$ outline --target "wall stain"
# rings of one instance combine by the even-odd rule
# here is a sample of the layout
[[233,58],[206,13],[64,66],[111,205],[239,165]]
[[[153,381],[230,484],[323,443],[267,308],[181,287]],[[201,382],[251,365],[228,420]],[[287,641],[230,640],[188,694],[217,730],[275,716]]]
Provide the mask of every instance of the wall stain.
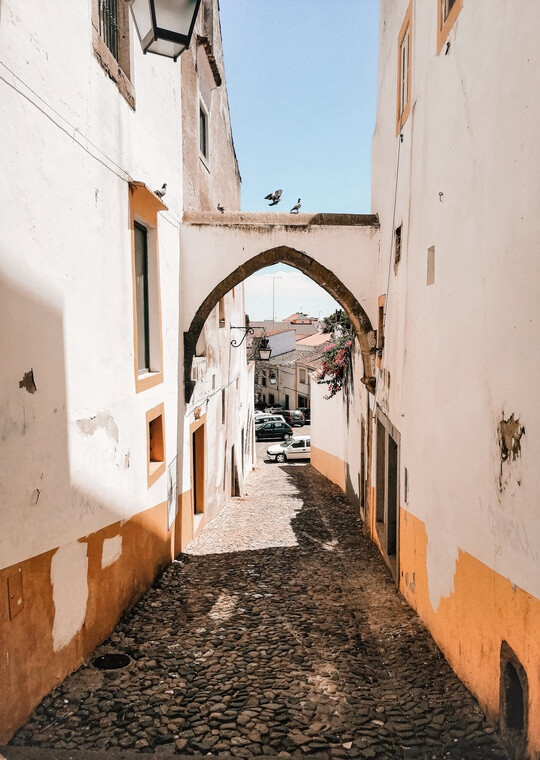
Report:
[[34,378],[33,370],[32,367],[29,371],[24,374],[22,380],[19,381],[19,388],[24,389],[31,394],[36,393],[37,389]]
[[83,418],[76,421],[79,428],[85,435],[91,436],[100,428],[104,429],[107,434],[117,443],[119,439],[119,431],[113,416],[105,412],[100,412],[90,418]]

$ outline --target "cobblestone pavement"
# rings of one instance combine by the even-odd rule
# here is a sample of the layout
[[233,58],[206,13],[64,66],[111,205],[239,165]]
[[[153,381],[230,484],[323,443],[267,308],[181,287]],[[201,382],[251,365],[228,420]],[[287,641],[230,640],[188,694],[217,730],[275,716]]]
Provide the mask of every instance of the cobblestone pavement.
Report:
[[[134,658],[128,669],[100,672],[88,662],[45,698],[12,742],[16,745],[102,750],[124,748],[159,754],[183,753],[225,757],[277,756],[281,757],[438,758],[506,758],[493,728],[489,726],[473,698],[455,676],[417,617],[397,593],[375,548],[361,533],[360,521],[340,491],[308,465],[263,463],[250,478],[248,497],[233,500],[123,620],[97,653],[119,650]],[[268,446],[259,443],[259,457]]]

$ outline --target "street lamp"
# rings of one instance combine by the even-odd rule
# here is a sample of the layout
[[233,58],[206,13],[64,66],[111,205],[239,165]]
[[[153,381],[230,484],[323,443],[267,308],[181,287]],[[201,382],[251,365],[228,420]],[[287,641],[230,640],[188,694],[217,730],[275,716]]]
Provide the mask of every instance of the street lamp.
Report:
[[189,45],[201,0],[128,0],[130,5],[140,42],[144,53],[149,52],[176,60]]
[[259,358],[262,361],[269,361],[272,351],[271,347],[269,345],[269,341],[265,334],[260,340],[258,348]]

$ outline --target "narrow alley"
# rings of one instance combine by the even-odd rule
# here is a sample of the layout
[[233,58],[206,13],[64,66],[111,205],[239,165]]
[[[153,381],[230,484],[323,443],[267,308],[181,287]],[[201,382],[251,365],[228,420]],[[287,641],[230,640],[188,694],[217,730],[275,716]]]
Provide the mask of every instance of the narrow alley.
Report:
[[[130,749],[146,753],[244,757],[276,755],[280,757],[441,758],[502,758],[507,757],[473,698],[450,669],[417,616],[399,596],[374,545],[361,534],[361,523],[340,490],[305,463],[279,465],[263,461],[267,444],[257,444],[259,463],[249,482],[248,497],[232,500],[119,624],[110,637],[87,663],[45,698],[11,744],[86,750]],[[133,659],[125,669],[102,671],[92,665],[93,658],[107,652],[124,652]]]

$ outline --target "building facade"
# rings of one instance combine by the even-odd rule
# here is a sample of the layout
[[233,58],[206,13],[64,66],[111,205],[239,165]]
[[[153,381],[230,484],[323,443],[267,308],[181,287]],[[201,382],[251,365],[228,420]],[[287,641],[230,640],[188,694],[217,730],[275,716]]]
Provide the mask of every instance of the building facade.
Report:
[[312,428],[312,462],[356,499],[402,593],[421,616],[454,669],[500,728],[514,757],[536,757],[540,750],[540,616],[538,436],[540,410],[535,389],[540,379],[540,359],[532,347],[538,344],[537,257],[540,152],[537,139],[538,115],[532,94],[540,83],[540,70],[535,33],[540,21],[540,7],[527,1],[519,15],[511,14],[506,0],[490,3],[405,0],[382,0],[380,9],[378,103],[373,145],[373,210],[379,214],[381,229],[378,288],[377,387],[374,396],[360,389],[358,355],[353,358],[352,382],[346,395],[325,402],[319,385],[316,404],[328,412],[316,412]]
[[[126,3],[118,4],[117,28],[103,14],[108,2],[62,7],[62,24],[42,6],[5,1],[0,13],[1,81],[1,210],[4,232],[0,255],[2,347],[0,428],[2,432],[0,571],[0,683],[0,742],[6,741],[43,695],[84,660],[192,535],[194,527],[218,509],[223,500],[203,486],[224,471],[220,493],[239,489],[252,460],[248,430],[252,393],[245,353],[232,351],[220,323],[244,324],[242,288],[228,295],[203,332],[200,345],[212,343],[212,352],[201,350],[190,406],[184,405],[182,374],[184,282],[180,233],[184,207],[239,203],[239,177],[230,136],[216,2],[204,2],[186,62],[143,55]],[[207,117],[207,157],[197,143],[197,166],[186,159],[186,147],[203,108]],[[190,487],[194,465],[200,482],[197,490]],[[226,405],[229,422],[223,423],[222,399]],[[166,186],[163,198],[153,192]]]

